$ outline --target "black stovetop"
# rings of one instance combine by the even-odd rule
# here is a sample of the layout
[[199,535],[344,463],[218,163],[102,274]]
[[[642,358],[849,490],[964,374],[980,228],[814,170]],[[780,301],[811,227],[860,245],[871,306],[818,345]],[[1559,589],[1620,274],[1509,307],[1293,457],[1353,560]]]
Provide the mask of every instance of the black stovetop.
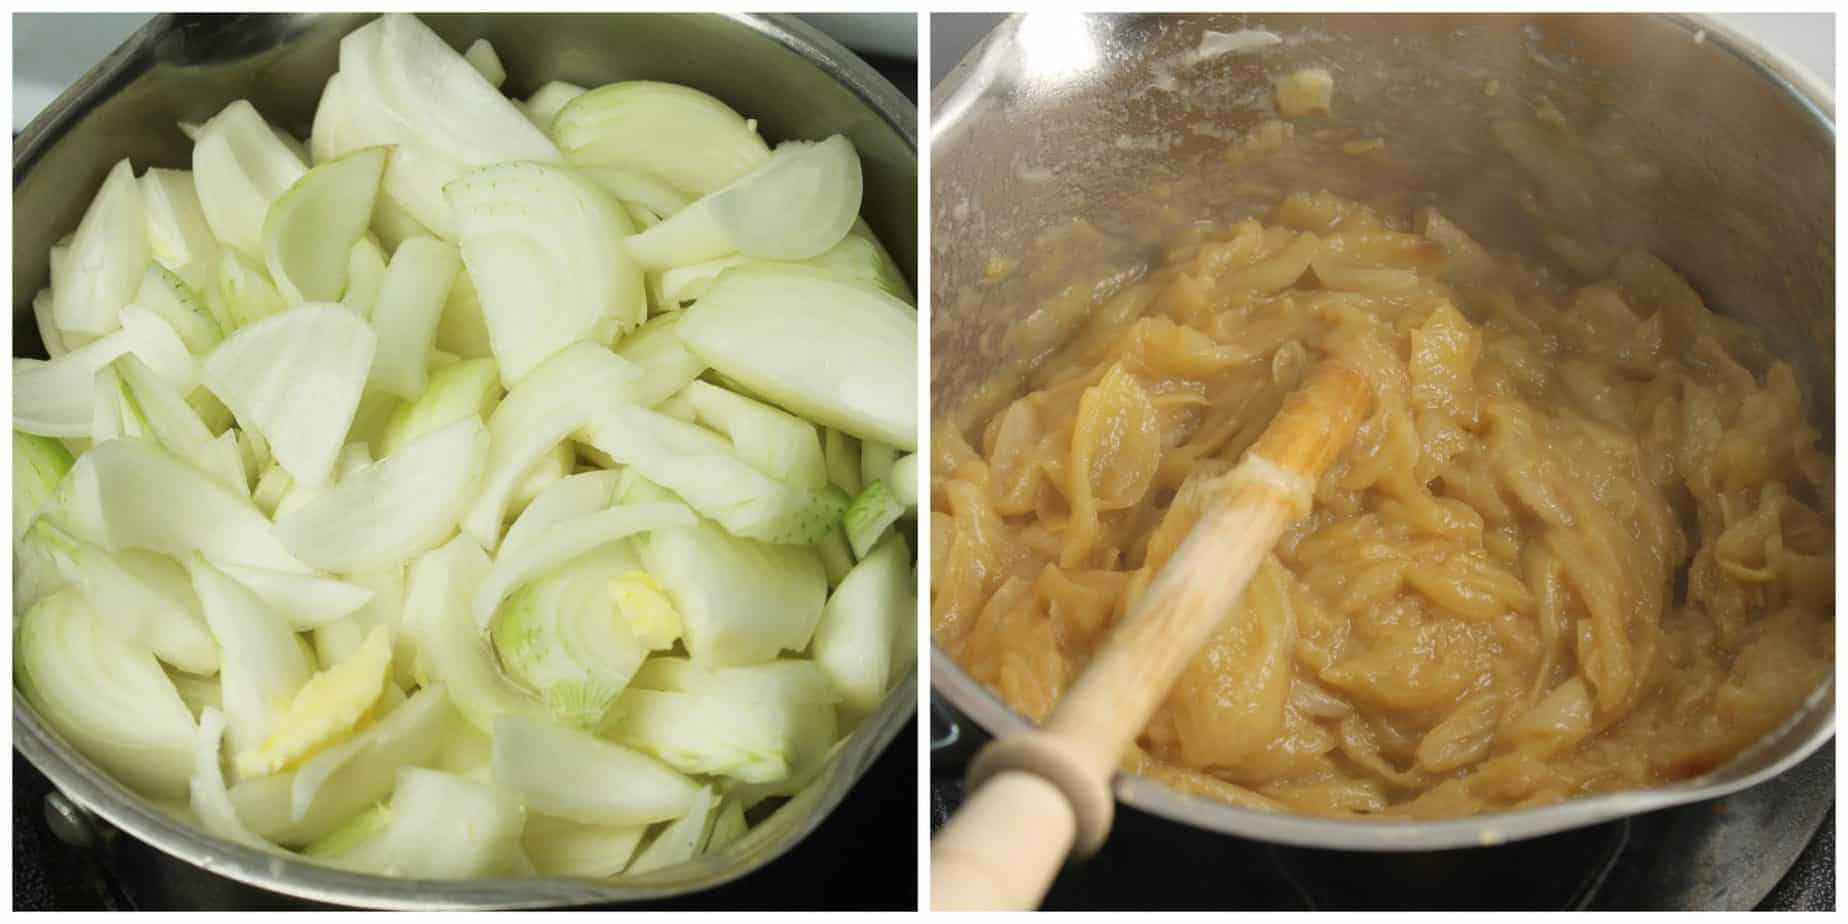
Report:
[[[1120,805],[1109,841],[1099,855],[1064,869],[1046,899],[1045,909],[1127,910],[1136,908],[1322,910],[1506,909],[1532,910],[1709,908],[1721,905],[1769,910],[1834,910],[1834,748],[1832,743],[1782,777],[1734,796],[1493,848],[1405,854],[1328,851],[1270,845],[1197,830]],[[932,758],[931,805],[933,831],[961,801],[965,762],[984,739],[972,724],[940,706],[933,709],[933,741],[945,741],[954,729],[955,744],[936,748]]]

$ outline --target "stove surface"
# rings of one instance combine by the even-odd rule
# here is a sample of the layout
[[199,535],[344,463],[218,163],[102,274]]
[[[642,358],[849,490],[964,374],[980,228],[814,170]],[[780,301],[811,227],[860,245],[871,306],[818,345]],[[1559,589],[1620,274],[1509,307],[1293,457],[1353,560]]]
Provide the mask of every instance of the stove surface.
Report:
[[[1063,870],[1044,903],[1046,909],[1075,910],[1181,909],[1360,910],[1572,910],[1691,909],[1834,910],[1834,747],[1832,741],[1809,760],[1770,782],[1733,796],[1492,848],[1397,854],[1316,850],[1267,844],[1201,831],[1121,805],[1109,841],[1099,855]],[[933,741],[941,743],[931,759],[931,802],[933,831],[961,804],[966,761],[986,738],[971,724],[943,706],[933,707]]]

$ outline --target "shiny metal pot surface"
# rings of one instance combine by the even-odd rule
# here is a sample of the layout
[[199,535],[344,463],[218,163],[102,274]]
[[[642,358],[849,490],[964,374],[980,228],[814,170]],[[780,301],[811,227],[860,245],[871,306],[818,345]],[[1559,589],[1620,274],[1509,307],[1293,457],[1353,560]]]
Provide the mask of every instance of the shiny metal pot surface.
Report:
[[[336,70],[339,39],[372,17],[357,14],[159,15],[44,111],[14,140],[14,355],[44,355],[29,308],[33,295],[47,283],[49,247],[75,226],[106,173],[123,156],[136,166],[189,167],[191,148],[176,123],[201,122],[235,99],[248,98],[270,121],[305,137],[324,82]],[[553,78],[590,86],[637,77],[680,82],[709,92],[756,119],[768,141],[846,134],[861,155],[865,181],[864,217],[915,279],[917,142],[915,106],[846,48],[790,16],[737,14],[446,14],[421,17],[458,48],[485,36],[505,61],[512,93],[523,96]],[[727,849],[687,864],[614,883],[561,879],[452,881],[398,880],[344,872],[224,842],[164,813],[115,782],[43,725],[15,691],[14,744],[55,786],[53,816],[87,836],[85,812],[172,857],[249,885],[320,902],[403,909],[567,906],[661,898],[719,886],[755,870],[787,851],[820,824],[916,711],[915,671],[861,724],[818,780]]]
[[[1041,233],[1080,217],[1104,232],[1089,258],[1100,280],[1147,257],[1154,242],[1124,219],[1143,207],[1153,183],[1193,171],[1220,171],[1196,186],[1195,218],[1222,217],[1236,198],[1235,168],[1213,153],[1272,114],[1271,81],[1300,67],[1326,67],[1336,79],[1335,111],[1313,126],[1384,139],[1399,172],[1468,230],[1495,243],[1532,244],[1533,229],[1515,198],[1524,185],[1487,128],[1495,116],[1549,100],[1580,133],[1656,167],[1649,184],[1624,183],[1618,174],[1590,190],[1608,213],[1607,240],[1653,251],[1685,274],[1716,309],[1753,325],[1798,369],[1828,444],[1834,445],[1834,132],[1832,96],[1805,73],[1710,18],[1667,15],[1031,15],[1008,18],[962,60],[932,94],[932,401],[938,417],[967,397],[1010,355],[1008,332],[1048,295],[1025,273],[998,284],[984,279],[991,256],[1017,257]],[[1178,792],[1145,778],[1119,773],[1115,793],[1124,804],[1197,827],[1264,841],[1330,849],[1416,851],[1498,844],[1735,792],[1789,770],[1834,735],[1834,681],[1830,678],[1789,721],[1720,769],[1670,786],[1587,797],[1540,808],[1437,821],[1348,821],[1257,812]],[[1022,731],[1029,723],[933,645],[930,672],[936,692],[993,735]],[[1207,55],[1206,34],[1266,30],[1282,41],[1248,51]]]

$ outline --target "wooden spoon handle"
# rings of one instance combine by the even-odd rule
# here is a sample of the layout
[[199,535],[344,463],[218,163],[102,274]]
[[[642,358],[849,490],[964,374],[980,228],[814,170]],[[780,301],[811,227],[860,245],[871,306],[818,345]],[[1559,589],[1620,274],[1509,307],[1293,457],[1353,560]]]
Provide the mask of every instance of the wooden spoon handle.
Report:
[[[1182,671],[1233,608],[1260,564],[1286,528],[1310,511],[1314,485],[1352,438],[1371,403],[1371,389],[1362,375],[1339,363],[1323,362],[1293,394],[1227,479],[1220,497],[1203,514],[1133,609],[1115,626],[1037,732],[992,742],[971,766],[969,800],[933,841],[931,902],[934,908],[1031,908],[1037,905],[1068,851],[1095,852],[1110,825],[1110,781],[1120,761]],[[1051,806],[1048,792],[1064,796],[1064,813]]]

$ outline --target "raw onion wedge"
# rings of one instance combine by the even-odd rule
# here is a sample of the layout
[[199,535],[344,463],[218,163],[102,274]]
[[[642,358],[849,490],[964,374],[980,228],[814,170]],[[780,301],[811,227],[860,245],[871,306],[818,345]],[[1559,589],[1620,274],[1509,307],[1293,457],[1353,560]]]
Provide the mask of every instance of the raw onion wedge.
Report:
[[416,400],[425,391],[430,352],[434,345],[439,318],[460,267],[460,257],[455,245],[422,236],[403,242],[392,256],[371,311],[371,321],[378,340],[368,384],[406,400]]
[[690,774],[727,776],[749,783],[766,783],[786,778],[791,767],[787,718],[774,704],[743,703],[715,697],[684,693],[636,689],[623,695],[608,733],[612,740],[653,756],[672,767]]
[[531,466],[553,447],[590,422],[596,414],[627,401],[638,373],[635,367],[598,344],[578,342],[549,358],[499,403],[489,421],[491,440],[487,471],[476,500],[462,522],[463,529],[488,551],[496,548],[510,499]]
[[205,294],[206,306],[222,331],[229,332],[282,311],[288,306],[263,267],[235,250],[221,251],[216,282]]
[[435,547],[449,535],[472,496],[488,454],[488,434],[477,418],[464,418],[407,445],[385,460],[364,467],[340,480],[327,492],[277,519],[277,537],[299,559],[322,570],[342,572],[372,570],[405,561]]
[[624,204],[643,209],[655,216],[657,221],[672,216],[693,203],[693,198],[683,193],[671,184],[651,174],[620,167],[598,166],[579,166],[581,172]]
[[109,549],[142,548],[182,560],[195,551],[217,561],[303,574],[310,570],[286,551],[273,535],[270,522],[246,498],[158,448],[132,440],[114,440],[93,446],[79,461],[65,483],[71,490],[68,522]]
[[[117,639],[146,647],[159,659],[191,674],[208,675],[219,670],[219,647],[204,623],[199,603],[188,584],[183,570],[164,557],[130,551],[119,553],[121,560],[64,528],[51,518],[39,518],[27,534],[50,551],[69,582],[80,590],[101,624]],[[148,556],[136,563],[135,571],[126,566],[130,555]],[[169,568],[177,574],[177,582],[156,570]]]
[[181,394],[132,353],[119,357],[108,367],[114,370],[152,438],[167,450],[237,493],[244,493],[249,489],[236,443],[220,442]]
[[803,658],[782,658],[755,665],[709,669],[685,657],[661,656],[651,659],[636,675],[633,682],[637,688],[669,692],[680,692],[750,703],[778,702],[793,705],[828,705],[841,701],[843,697],[823,670],[813,661]]
[[505,81],[507,76],[504,66],[490,42],[484,38],[477,40],[470,44],[463,54],[464,59],[492,86],[498,89]]
[[804,260],[821,255],[840,242],[856,222],[864,188],[859,160],[851,143],[839,134],[819,143],[792,142],[779,146],[767,162],[625,242],[635,259],[650,270],[697,264],[736,253],[764,260]]
[[624,575],[623,564],[601,555],[585,555],[517,590],[500,607],[492,619],[490,634],[503,667],[513,676],[538,693],[561,723],[577,728],[596,729],[651,649],[639,639],[612,591],[613,583]]
[[[826,573],[813,548],[762,543],[738,538],[704,519],[694,526],[650,533],[639,542],[639,552],[648,572],[666,588],[684,622],[685,646],[696,662],[713,667],[753,664],[770,660],[783,650],[804,650],[820,617],[827,590]],[[661,489],[644,483],[624,496],[630,502],[661,496]]]
[[635,678],[632,691],[621,702],[608,733],[688,771],[726,774],[749,784],[774,784],[821,758],[835,738],[834,706],[841,698],[826,674],[808,659],[784,659],[751,666],[708,669],[681,657],[653,658]]
[[69,249],[53,277],[54,311],[60,330],[91,335],[105,334],[116,328],[118,313],[133,295],[150,259],[144,200],[129,161],[124,159],[113,167],[70,240]]
[[703,851],[711,832],[717,800],[712,787],[706,786],[699,790],[686,814],[661,830],[632,862],[629,872],[637,875],[674,866],[692,859]]
[[547,137],[539,131],[464,58],[418,18],[408,14],[386,14],[373,26],[380,29],[384,87],[374,87],[421,142],[454,152],[465,163],[473,165],[526,160],[558,160],[558,151]]
[[191,776],[195,726],[191,714],[153,655],[143,647],[115,638],[102,628],[88,604],[72,590],[46,597],[20,615],[15,648],[17,684],[45,722],[88,757],[131,788],[152,798],[179,799],[186,794]]
[[216,677],[199,677],[179,671],[169,671],[168,675],[182,700],[196,718],[203,714],[204,709],[208,707],[216,708],[222,711],[222,699],[220,685]]
[[120,311],[122,328],[51,361],[22,367],[16,360],[13,380],[14,428],[30,433],[61,438],[90,436],[94,419],[95,383],[97,373],[124,353],[134,353],[173,387],[190,391],[198,377],[198,365],[171,327],[151,312],[131,304]]
[[893,523],[903,515],[905,508],[883,481],[874,481],[862,491],[848,508],[843,518],[843,523],[849,543],[856,559],[864,559]]
[[688,351],[675,334],[682,312],[670,312],[651,319],[620,341],[616,348],[617,354],[640,368],[640,377],[635,389],[635,402],[645,407],[654,407],[692,382],[706,369],[705,361]]
[[271,774],[295,765],[351,736],[355,728],[379,706],[390,676],[392,654],[389,628],[377,625],[351,656],[330,664],[310,678],[275,717],[270,732],[259,749],[235,754],[235,764],[241,776],[250,777]]
[[847,236],[824,253],[802,262],[842,281],[874,286],[911,305],[914,301],[912,292],[901,270],[865,224],[864,220],[858,220]]
[[48,287],[38,292],[32,301],[32,309],[38,334],[49,358],[56,359],[68,352],[64,336],[56,326],[55,311],[55,299],[51,289]]
[[416,560],[409,573],[405,603],[405,623],[417,640],[422,672],[429,680],[443,684],[458,712],[481,732],[491,734],[496,716],[519,715],[549,723],[550,715],[543,705],[502,675],[485,635],[471,615],[470,604],[492,564],[471,538],[463,534]]
[[848,500],[829,484],[811,488],[779,480],[742,459],[729,441],[707,429],[634,405],[615,407],[593,419],[579,437],[617,463],[628,466],[646,479],[668,489],[702,515],[714,520],[736,536],[768,542],[806,545],[819,540],[839,521]]
[[348,258],[346,289],[338,301],[361,318],[371,318],[388,268],[388,257],[382,248],[369,237],[361,237],[353,246]]
[[263,226],[271,204],[308,170],[300,156],[280,137],[247,100],[236,100],[202,126],[192,152],[193,179],[203,214],[216,239],[253,259],[262,259]]
[[888,486],[897,502],[908,510],[914,510],[918,507],[919,483],[918,455],[915,453],[902,456],[893,463],[886,479]]
[[547,131],[558,113],[571,101],[587,92],[585,88],[568,82],[555,80],[547,83],[534,93],[521,105],[530,120],[543,131]]
[[56,440],[15,430],[12,436],[12,536],[16,545],[41,510],[54,497],[60,483],[72,467],[74,460],[70,452]]
[[221,648],[220,663],[221,688],[234,754],[259,748],[270,733],[274,719],[314,673],[308,653],[286,620],[248,589],[197,555],[188,562],[193,582],[206,622]]
[[838,525],[814,545],[822,560],[830,588],[837,587],[854,566],[855,562],[844,528]]
[[486,358],[461,361],[431,372],[425,387],[414,402],[398,405],[383,429],[377,452],[382,459],[420,437],[467,416],[489,421],[503,394],[493,360]]
[[548,487],[567,476],[575,469],[577,462],[575,450],[570,442],[564,442],[556,445],[529,468],[521,478],[509,500],[507,512],[510,517],[518,517],[528,504]]
[[812,271],[743,267],[726,272],[686,314],[677,331],[682,341],[713,368],[765,398],[813,422],[910,451],[917,447],[917,315],[910,307],[882,292],[833,280]]
[[692,806],[699,788],[688,778],[650,757],[582,732],[506,715],[493,725],[493,774],[497,781],[519,793],[532,810],[583,824],[612,825],[641,825],[682,817]]
[[798,487],[819,490],[829,484],[820,435],[814,425],[785,412],[722,388],[697,380],[686,385],[685,394],[697,413],[699,422],[726,436],[738,456],[770,477]]
[[302,847],[300,852],[305,856],[324,859],[348,852],[383,831],[390,821],[390,810],[385,804],[377,804],[353,816],[334,830]]
[[552,528],[563,522],[608,508],[614,503],[621,473],[616,471],[600,470],[577,474],[562,479],[548,487],[533,500],[508,529],[500,545],[499,554],[504,557],[520,554],[530,544],[537,542]]
[[390,14],[347,35],[340,44],[341,99],[352,115],[354,144],[390,144],[396,148],[384,178],[384,190],[430,231],[450,240],[456,236],[456,219],[443,193],[444,186],[473,168],[513,161],[558,161],[558,151],[515,105],[500,94],[465,59],[416,18],[405,14]]
[[219,569],[248,588],[280,614],[295,631],[309,631],[345,618],[366,606],[372,600],[373,592],[366,586],[322,575],[284,571],[225,562],[213,562]]
[[463,358],[486,358],[492,356],[492,347],[479,296],[468,273],[464,270],[458,276],[439,320],[436,344],[438,349]]
[[205,361],[205,384],[230,408],[243,426],[264,436],[277,460],[299,484],[317,485],[327,480],[354,417],[373,354],[375,337],[364,321],[335,304],[305,304],[242,328],[222,343]]
[[861,446],[860,441],[835,428],[827,428],[824,435],[824,454],[829,474],[829,481],[850,496],[858,495],[863,487],[861,472]]
[[208,834],[260,849],[274,849],[244,825],[229,797],[223,773],[220,754],[227,727],[226,717],[218,708],[206,707],[200,718],[194,755],[194,770],[190,780],[190,808]]
[[875,709],[891,683],[894,634],[910,626],[909,614],[916,602],[908,551],[901,537],[893,535],[870,552],[844,579],[826,604],[810,648],[815,662],[854,709],[864,713]]
[[690,87],[654,81],[629,81],[602,86],[576,97],[557,114],[549,129],[568,160],[574,164],[625,168],[661,177],[686,193],[699,197],[722,187],[767,160],[770,152],[752,124],[718,99]]
[[670,309],[694,302],[705,293],[719,276],[727,270],[757,262],[738,254],[697,263],[673,267],[650,275],[659,282],[651,292],[657,304]]
[[892,446],[875,441],[863,441],[861,448],[861,480],[864,485],[870,485],[874,482],[886,480],[898,454]]
[[312,123],[308,142],[311,158],[315,164],[323,164],[334,160],[346,153],[366,146],[356,124],[351,104],[347,102],[345,94],[346,80],[343,74],[336,72],[327,81],[320,96]]
[[[455,718],[443,686],[426,686],[349,739],[315,755],[296,770],[242,781],[231,789],[231,799],[250,828],[263,837],[286,845],[298,845],[325,837],[358,812],[389,797],[398,773],[403,767],[425,765],[434,759]],[[297,795],[302,799],[302,812],[295,814]]]
[[709,854],[718,852],[739,839],[746,833],[747,825],[741,801],[727,798],[716,815],[708,842],[703,852]]
[[[168,323],[190,352],[197,356],[205,355],[222,340],[222,330],[200,299],[182,278],[157,263],[150,263],[132,303],[148,310]],[[208,273],[216,268],[216,258],[212,262],[203,265]]]
[[480,300],[493,349],[506,385],[516,384],[548,357],[572,343],[595,336],[606,341],[639,325],[646,318],[647,306],[642,274],[621,243],[635,227],[613,198],[569,168],[537,163],[507,163],[471,173],[445,187],[456,216],[462,257]]
[[215,266],[220,247],[205,217],[190,171],[149,168],[139,179],[146,215],[151,256],[157,263],[194,287],[204,285]]
[[312,632],[317,661],[322,664],[330,664],[351,657],[373,629],[384,625],[392,630],[393,675],[400,687],[413,690],[417,685],[415,673],[415,641],[403,625],[405,568],[400,565],[377,570],[346,575],[347,582],[370,593],[363,605],[339,619],[316,626]]
[[271,206],[262,224],[262,250],[267,270],[287,304],[339,300],[346,291],[351,251],[367,231],[389,151],[383,147],[362,149],[311,169],[298,179]]
[[525,811],[518,798],[500,787],[433,770],[408,766],[400,771],[393,792],[389,820],[382,831],[348,851],[326,859],[335,866],[378,875],[419,879],[459,879],[530,874],[531,865],[520,849],[520,835],[525,823]]
[[535,578],[600,546],[635,535],[690,526],[698,520],[686,507],[676,503],[660,502],[618,506],[558,523],[535,541],[520,548],[517,554],[503,555],[495,561],[473,598],[473,612],[477,626],[485,630],[502,601],[515,590]]
[[647,825],[613,826],[589,825],[530,811],[521,842],[525,851],[541,875],[602,879],[621,873],[629,863],[647,830]]

